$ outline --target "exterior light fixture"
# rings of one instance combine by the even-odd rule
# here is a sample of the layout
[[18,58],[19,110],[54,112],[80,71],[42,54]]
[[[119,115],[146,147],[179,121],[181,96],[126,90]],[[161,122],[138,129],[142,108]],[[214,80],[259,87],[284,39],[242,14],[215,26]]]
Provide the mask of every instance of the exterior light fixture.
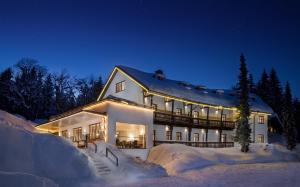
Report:
[[204,129],[202,129],[201,131],[202,135],[204,133]]
[[187,132],[187,128],[186,127],[184,131]]
[[216,134],[220,133],[218,132],[220,131],[216,130]]
[[165,128],[165,131],[169,131],[169,127],[167,125]]

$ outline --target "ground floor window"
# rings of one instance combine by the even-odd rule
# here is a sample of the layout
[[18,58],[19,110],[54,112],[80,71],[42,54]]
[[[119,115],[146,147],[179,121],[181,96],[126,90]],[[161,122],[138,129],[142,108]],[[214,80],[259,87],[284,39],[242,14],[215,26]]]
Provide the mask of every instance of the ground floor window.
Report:
[[226,134],[221,134],[221,142],[226,142],[227,141],[227,137]]
[[73,131],[73,140],[76,141],[81,141],[82,139],[82,128],[80,127],[76,128],[74,128]]
[[181,141],[182,139],[182,133],[180,132],[176,132],[176,141]]
[[193,140],[195,142],[199,142],[199,133],[194,133]]
[[140,148],[146,148],[146,138],[147,138],[145,134],[145,125],[141,125],[122,123],[117,123],[116,126],[116,144],[118,148],[125,148],[129,149]]
[[168,130],[166,132],[166,140],[171,140],[171,132],[172,131]]
[[103,140],[105,135],[104,126],[104,125],[99,124],[101,123],[95,123],[97,124],[93,124],[89,125],[89,138],[92,140],[99,139]]
[[61,136],[65,138],[68,138],[68,131],[67,130],[63,130],[62,132],[61,130]]
[[258,143],[264,143],[264,135],[260,134],[258,136]]

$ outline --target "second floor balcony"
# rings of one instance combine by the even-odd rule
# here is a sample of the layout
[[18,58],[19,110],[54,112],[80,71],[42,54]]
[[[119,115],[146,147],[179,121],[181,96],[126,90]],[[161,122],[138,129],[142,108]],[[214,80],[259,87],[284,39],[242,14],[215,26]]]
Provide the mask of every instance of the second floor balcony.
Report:
[[232,119],[233,120],[228,120],[223,121],[220,119],[213,119],[207,118],[209,119],[201,118],[196,118],[186,115],[178,115],[174,113],[167,112],[161,111],[155,111],[154,114],[154,123],[157,124],[168,125],[172,125],[179,126],[196,128],[211,129],[232,130],[236,127],[235,126],[236,122]]

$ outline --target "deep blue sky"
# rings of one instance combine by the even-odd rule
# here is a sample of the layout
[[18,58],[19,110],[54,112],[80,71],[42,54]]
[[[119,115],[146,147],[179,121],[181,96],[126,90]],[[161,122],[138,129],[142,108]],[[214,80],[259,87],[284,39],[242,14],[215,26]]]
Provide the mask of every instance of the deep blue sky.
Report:
[[69,73],[78,77],[87,77],[92,74],[107,76],[115,64],[122,64],[151,72],[159,68],[164,70],[168,78],[183,80],[196,84],[203,84],[213,88],[230,88],[236,81],[238,73],[239,58],[241,51],[246,55],[249,71],[253,73],[256,81],[265,67],[268,71],[274,66],[283,82],[289,80],[296,96],[300,97],[300,5],[299,1],[284,0],[280,1],[240,1],[210,0],[204,1],[172,0],[150,1],[128,1],[124,0],[116,1],[76,1],[51,0],[22,1],[2,1],[0,3],[0,70],[13,65],[22,57],[30,57],[38,60],[51,71],[57,72],[63,69],[67,69]]

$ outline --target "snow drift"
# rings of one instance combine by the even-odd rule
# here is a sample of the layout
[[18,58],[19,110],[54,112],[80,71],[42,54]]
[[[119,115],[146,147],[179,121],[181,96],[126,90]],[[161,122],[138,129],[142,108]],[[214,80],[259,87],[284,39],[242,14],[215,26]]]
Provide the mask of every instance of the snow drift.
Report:
[[[0,111],[0,145],[1,149],[0,158],[0,172],[10,172],[17,173],[22,179],[27,180],[41,179],[38,177],[47,178],[61,185],[66,185],[79,179],[87,179],[93,177],[93,173],[88,163],[89,163],[87,157],[67,141],[60,137],[49,134],[40,133],[35,130],[32,123],[2,111]],[[7,181],[3,180],[3,174],[0,181],[0,186],[5,186]],[[5,180],[15,180],[15,175],[10,175]]]
[[227,164],[231,165],[238,164],[263,163],[279,162],[294,161],[299,161],[299,155],[297,152],[293,152],[289,151],[283,146],[275,144],[266,145],[264,144],[252,144],[250,147],[250,152],[246,153],[242,153],[238,147],[226,148],[196,148],[178,144],[162,144],[151,149],[147,160],[154,163],[158,164],[164,167],[167,171],[169,175],[173,175],[184,172],[190,170],[196,169],[200,169],[209,166]]

